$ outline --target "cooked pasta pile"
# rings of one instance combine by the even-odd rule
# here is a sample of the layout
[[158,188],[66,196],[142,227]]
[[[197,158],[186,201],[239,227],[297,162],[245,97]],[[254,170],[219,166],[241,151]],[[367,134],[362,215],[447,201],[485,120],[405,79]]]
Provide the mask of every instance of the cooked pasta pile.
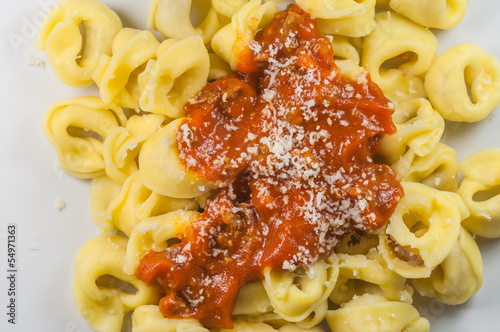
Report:
[[[429,28],[450,29],[458,25],[465,13],[468,0],[402,0],[295,0],[296,4],[315,19],[320,32],[329,36],[340,75],[354,79],[364,77],[366,71],[394,105],[393,122],[398,131],[381,139],[378,159],[393,169],[404,190],[404,196],[382,229],[352,231],[337,244],[333,255],[308,265],[281,270],[267,269],[262,280],[246,284],[241,289],[232,312],[234,331],[324,331],[318,325],[325,321],[332,331],[429,331],[429,322],[411,305],[414,291],[444,303],[454,305],[462,304],[478,291],[483,281],[481,254],[472,235],[493,238],[500,237],[500,148],[479,151],[459,163],[455,150],[441,142],[446,120],[472,122],[484,119],[500,104],[500,61],[473,44],[464,43],[437,55],[437,39]],[[222,328],[206,328],[196,318],[164,317],[158,306],[162,292],[136,278],[136,269],[142,257],[151,250],[159,252],[174,245],[180,236],[200,215],[218,186],[185,166],[174,143],[184,116],[183,108],[206,84],[242,69],[249,52],[256,52],[254,36],[271,22],[278,9],[277,1],[245,0],[199,0],[195,9],[189,0],[152,0],[148,16],[148,28],[160,33],[125,27],[116,13],[98,0],[61,0],[51,11],[40,28],[37,44],[38,50],[45,50],[53,70],[62,82],[76,88],[96,84],[101,97],[77,97],[56,102],[48,109],[43,122],[44,132],[56,150],[61,168],[74,177],[91,180],[91,217],[103,232],[82,247],[76,259],[73,289],[76,307],[95,331],[120,332],[126,314],[132,312],[132,331],[229,331]],[[192,11],[204,14],[198,25],[191,23]],[[466,176],[459,184],[459,172]]]

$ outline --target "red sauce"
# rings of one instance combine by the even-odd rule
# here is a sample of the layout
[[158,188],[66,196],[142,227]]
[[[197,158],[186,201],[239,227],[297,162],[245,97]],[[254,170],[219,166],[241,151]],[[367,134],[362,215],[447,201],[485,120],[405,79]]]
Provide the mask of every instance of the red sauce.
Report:
[[231,313],[240,287],[248,282],[261,279],[265,269],[291,270],[330,256],[341,237],[354,229],[369,230],[381,227],[391,215],[403,194],[402,188],[388,166],[373,163],[381,135],[396,132],[391,117],[393,109],[378,87],[370,79],[367,73],[354,81],[343,78],[334,62],[330,40],[318,34],[314,19],[295,6],[277,14],[273,22],[256,36],[240,66],[247,73],[237,72],[207,85],[185,108],[186,118],[179,131],[177,140],[182,159],[188,168],[219,185],[219,189],[197,221],[180,238],[181,242],[162,252],[151,251],[142,257],[136,273],[139,279],[157,285],[165,292],[159,307],[166,317],[196,317],[204,326],[232,328]]

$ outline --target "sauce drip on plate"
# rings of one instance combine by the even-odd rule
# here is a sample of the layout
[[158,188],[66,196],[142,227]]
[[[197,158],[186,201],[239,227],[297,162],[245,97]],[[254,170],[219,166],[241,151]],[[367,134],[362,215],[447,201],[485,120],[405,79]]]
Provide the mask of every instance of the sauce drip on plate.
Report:
[[338,241],[350,231],[375,229],[383,226],[404,193],[389,166],[373,163],[381,135],[396,132],[391,117],[393,107],[365,71],[354,79],[344,78],[334,62],[330,39],[319,35],[314,20],[296,5],[281,13],[248,44],[252,57],[245,56],[239,63],[240,71],[208,84],[185,107],[186,118],[180,127],[177,140],[181,158],[188,168],[217,184],[219,188],[199,218],[178,238],[182,241],[161,252],[151,251],[144,255],[136,271],[138,278],[161,288],[165,293],[159,307],[166,317],[197,318],[204,326],[232,328],[231,313],[239,290],[245,283],[260,279],[266,269],[293,270],[325,258],[332,254]]

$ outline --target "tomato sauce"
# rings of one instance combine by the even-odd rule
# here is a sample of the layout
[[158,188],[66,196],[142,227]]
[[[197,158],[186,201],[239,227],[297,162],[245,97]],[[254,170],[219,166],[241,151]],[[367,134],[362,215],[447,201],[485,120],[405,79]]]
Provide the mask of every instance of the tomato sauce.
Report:
[[319,35],[314,20],[295,5],[287,10],[278,13],[273,21],[248,44],[250,50],[240,62],[240,71],[210,83],[185,106],[186,117],[176,137],[181,158],[188,168],[217,184],[219,188],[210,200],[202,214],[180,238],[181,242],[162,252],[149,251],[141,260],[136,273],[138,278],[159,287],[165,293],[159,307],[166,317],[196,318],[206,327],[232,328],[231,313],[241,286],[248,282],[261,279],[265,269],[292,270],[325,258],[332,254],[338,241],[351,230],[371,230],[383,226],[392,213],[404,192],[390,167],[374,163],[381,135],[396,132],[391,117],[394,108],[365,72],[354,80],[343,77],[334,62],[330,39]]

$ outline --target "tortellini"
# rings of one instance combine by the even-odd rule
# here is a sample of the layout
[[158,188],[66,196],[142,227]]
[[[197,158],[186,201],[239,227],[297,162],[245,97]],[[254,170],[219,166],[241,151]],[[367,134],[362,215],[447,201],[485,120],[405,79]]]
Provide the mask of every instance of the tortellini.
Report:
[[139,155],[140,171],[142,181],[146,187],[159,194],[176,198],[193,198],[202,194],[216,187],[215,186],[194,172],[187,169],[180,159],[176,141],[176,136],[179,129],[183,124],[183,118],[173,121],[157,132],[145,142]]
[[230,18],[242,7],[247,3],[248,3],[248,0],[212,0],[211,2],[214,9],[220,14]]
[[196,210],[198,206],[193,200],[172,198],[167,196],[164,196],[150,190],[142,183],[139,170],[128,178],[123,185],[119,194],[114,197],[107,207],[107,210],[101,213],[110,221],[104,224],[113,225],[129,237],[139,222],[149,217],[158,216],[171,211],[180,210]]
[[119,236],[115,235],[95,238],[89,241],[80,249],[75,262],[75,273],[73,287],[73,292],[77,308],[90,325],[98,332],[120,332],[125,314],[130,311],[142,305],[158,303],[160,296],[158,291],[139,280],[134,276],[127,275],[123,271],[127,239]]
[[[94,71],[97,67],[101,55],[107,55],[111,54],[112,40],[122,27],[121,21],[117,14],[97,0],[62,0],[51,9],[41,26],[37,41],[37,49],[46,51],[50,63],[55,73],[63,83],[76,87],[86,86],[93,83],[92,76]],[[80,29],[80,23],[84,26],[85,33],[82,37]]]
[[168,240],[177,239],[180,234],[184,233],[191,223],[199,217],[199,213],[195,211],[190,211],[176,210],[171,212],[158,216],[145,219],[136,226],[131,234],[127,248],[127,254],[124,268],[124,272],[131,275],[135,273],[136,266],[143,255],[149,250],[162,251],[170,246]]
[[127,122],[126,127],[118,127],[112,130],[106,139],[103,146],[103,155],[106,166],[105,167],[106,174],[116,182],[123,185],[127,178],[138,170],[136,158],[144,141],[148,139],[152,134],[156,132],[165,120],[164,116],[153,114],[148,114],[143,116],[133,115]]
[[100,229],[108,230],[112,229],[112,220],[111,216],[106,215],[109,206],[114,198],[119,194],[122,189],[122,186],[118,184],[107,176],[103,175],[92,179],[90,191],[90,208],[91,218]]
[[[45,50],[56,75],[66,84],[78,87],[96,83],[101,97],[81,97],[60,101],[50,107],[44,119],[44,131],[56,150],[61,168],[77,178],[92,179],[90,196],[92,217],[102,234],[86,243],[77,255],[73,290],[77,308],[95,330],[109,332],[120,331],[125,314],[132,311],[132,332],[188,331],[192,332],[267,331],[294,332],[306,331],[321,332],[324,319],[332,331],[429,331],[429,323],[412,305],[413,287],[421,294],[451,305],[463,303],[479,290],[483,281],[481,254],[470,232],[485,237],[500,237],[500,149],[485,150],[468,157],[459,165],[456,151],[441,142],[446,119],[454,121],[477,121],[486,117],[500,102],[500,62],[472,44],[463,44],[446,51],[437,57],[437,41],[432,31],[423,26],[449,29],[461,21],[468,0],[295,0],[315,18],[320,32],[330,38],[335,62],[342,77],[353,79],[369,75],[394,105],[393,121],[398,132],[381,138],[379,159],[390,166],[403,184],[405,195],[385,228],[375,231],[353,231],[340,240],[332,256],[292,271],[266,270],[262,278],[241,287],[232,314],[234,329],[206,328],[196,319],[165,318],[157,305],[162,294],[138,280],[134,275],[140,259],[150,250],[161,251],[178,242],[203,211],[220,184],[211,182],[187,167],[180,157],[176,138],[189,137],[190,129],[182,107],[207,83],[236,71],[253,72],[252,53],[260,51],[254,37],[276,14],[279,0],[152,0],[146,26],[160,33],[124,27],[115,12],[96,0],[62,0],[50,13],[42,25],[36,46]],[[458,188],[458,169],[466,176]]]
[[132,315],[132,332],[176,332],[180,331],[193,332],[209,332],[209,330],[205,328],[195,319],[173,319],[165,318],[157,305],[144,305],[137,308]]
[[262,281],[255,281],[257,282],[248,283],[243,286],[240,290],[237,298],[235,306],[233,310],[233,315],[248,315],[252,316],[272,312],[273,308]]
[[398,103],[392,117],[393,121],[397,128],[397,133],[383,138],[379,154],[387,163],[391,164],[396,161],[409,149],[419,156],[424,156],[430,153],[435,147],[440,140],[444,130],[444,120],[432,107],[428,100],[423,98],[417,98],[404,101]]
[[352,39],[348,37],[335,35],[331,37],[332,43],[332,47],[334,55],[334,60],[335,58],[337,65],[339,61],[352,61],[358,66],[360,62],[360,58],[359,51]]
[[375,15],[375,4],[376,0],[359,0],[361,1],[356,1],[358,5],[362,5],[363,9],[360,14],[351,16],[328,19],[318,18],[317,20],[318,28],[322,33],[335,34],[345,36],[354,37],[367,36],[375,27],[375,23],[374,19]]
[[225,61],[230,64],[232,70],[238,70],[243,71],[246,69],[238,66],[239,59],[244,59],[251,50],[255,33],[270,22],[277,11],[277,5],[273,2],[266,2],[262,4],[260,0],[251,0],[240,9],[232,18],[231,23],[220,29],[214,36],[211,43],[211,47],[217,55]]
[[233,321],[234,329],[230,329],[214,328],[210,329],[204,328],[196,319],[175,319],[165,318],[156,305],[143,305],[135,310],[132,316],[132,332],[177,332],[181,331],[192,332],[247,332],[251,331],[274,332],[323,332],[321,328],[317,327],[309,329],[299,327],[294,324],[287,324],[282,326],[277,329],[270,325],[262,322],[252,322],[238,319]]
[[375,15],[376,27],[364,40],[361,64],[369,71],[374,82],[378,84],[388,98],[394,101],[399,101],[426,96],[423,78],[435,58],[437,51],[437,40],[433,33],[401,16],[391,12],[382,12]]
[[459,187],[458,192],[462,198],[470,213],[470,217],[463,221],[464,227],[473,233],[488,238],[496,238],[500,237],[500,195],[499,191],[500,185],[500,148],[493,148],[480,151],[473,154],[462,161],[459,166],[459,170],[465,175],[465,177]]
[[376,331],[385,332],[404,331],[425,332],[429,330],[429,321],[425,318],[421,317],[416,309],[410,304],[402,302],[390,301],[380,295],[375,295],[365,294],[347,303],[340,309],[329,311],[326,318],[328,324],[332,331],[348,331],[353,332]]
[[[182,39],[194,36],[202,36],[205,43],[208,43],[216,31],[220,29],[220,23],[216,10],[211,9],[207,12],[205,17],[198,27],[194,27],[191,21],[191,0],[182,1],[174,0],[153,0],[150,6],[147,22],[147,28],[160,31],[164,38]],[[200,0],[197,2],[204,2],[205,7],[210,4],[210,0]]]
[[363,1],[349,0],[296,0],[296,3],[308,13],[312,15],[315,18],[334,19],[358,16],[366,12],[367,8]]
[[475,122],[486,118],[500,103],[500,62],[497,58],[490,56],[479,46],[469,43],[464,43],[448,49],[444,51],[435,59],[425,77],[425,89],[429,99],[435,108],[445,119],[453,121]]
[[334,289],[329,298],[334,303],[340,305],[349,301],[355,297],[366,293],[383,295],[390,300],[399,300],[404,297],[411,301],[411,294],[404,289],[407,280],[388,268],[384,260],[376,250],[372,250],[368,255],[356,255],[338,254],[339,264],[339,276]]
[[449,254],[445,259],[438,267],[434,269],[430,277],[425,279],[417,279],[413,280],[413,284],[417,291],[427,296],[435,298],[442,302],[453,305],[462,304],[478,291],[482,284],[483,280],[483,270],[481,254],[476,243],[468,231],[462,228],[457,242]]
[[[319,261],[300,270],[295,272],[281,272],[270,269],[264,273],[264,279],[263,283],[272,305],[277,313],[288,321],[295,322],[299,322],[305,319],[315,310],[326,303],[328,297],[335,285],[339,271],[337,258],[332,256],[324,261]],[[325,317],[319,317],[318,323]],[[326,313],[326,307],[323,313]]]
[[129,28],[125,28],[118,33],[113,42],[112,56],[102,55],[100,59],[99,65],[93,75],[94,80],[100,88],[100,94],[102,99],[106,102],[113,102],[123,107],[134,109],[138,108],[139,97],[141,93],[138,81],[138,76],[146,68],[146,63],[156,55],[156,50],[160,43],[151,31],[143,31]]
[[396,172],[398,180],[404,182],[418,182],[437,189],[455,192],[458,187],[458,163],[457,152],[446,144],[439,142],[431,152],[423,156],[419,156],[411,149],[407,152],[397,161],[390,166]]
[[406,278],[424,278],[429,276],[432,270],[442,262],[448,255],[457,241],[460,231],[461,221],[469,215],[466,207],[458,194],[450,192],[440,191],[418,183],[407,182],[403,184],[405,196],[401,201],[393,214],[390,218],[385,232],[380,235],[380,242],[379,249],[387,263],[389,268]]
[[56,102],[47,110],[43,122],[43,127],[45,134],[56,150],[59,160],[59,166],[68,173],[79,178],[93,178],[104,174],[105,166],[103,155],[103,142],[113,130],[119,126],[124,126],[127,120],[121,108],[114,104],[105,103],[98,97],[77,97]]
[[210,64],[210,59],[207,51],[200,37],[194,36],[176,42],[171,40],[164,41],[160,52],[158,52],[158,59],[150,61],[142,79],[147,82],[140,97],[140,105],[142,110],[158,114],[163,114],[171,118],[179,118],[184,114],[182,109],[185,103],[194,95],[206,84],[209,72]]
[[390,6],[393,10],[402,15],[407,17],[413,21],[424,26],[443,29],[450,29],[458,25],[465,15],[466,7],[469,0],[416,0],[390,0]]

